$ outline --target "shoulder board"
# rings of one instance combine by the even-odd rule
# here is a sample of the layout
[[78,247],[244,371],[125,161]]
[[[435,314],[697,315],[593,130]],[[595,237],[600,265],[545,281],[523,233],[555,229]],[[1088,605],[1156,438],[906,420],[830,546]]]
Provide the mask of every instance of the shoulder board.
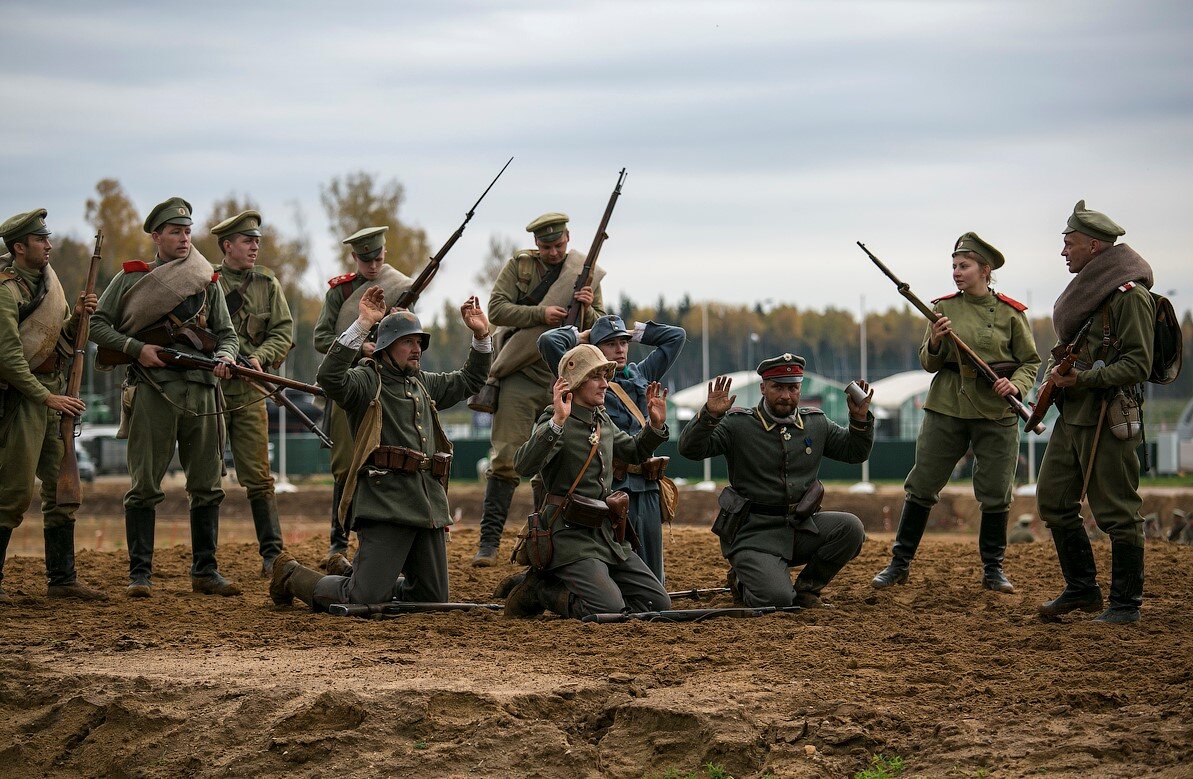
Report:
[[515,252],[512,258],[514,261],[525,259],[536,259],[539,257],[539,253],[538,249],[523,249]]
[[996,298],[1020,312],[1024,312],[1028,309],[1026,305],[1002,293],[996,293]]
[[2,270],[0,273],[0,284],[11,282],[17,280],[17,275],[12,271],[6,270]]
[[814,407],[798,407],[798,413],[802,415],[817,414],[824,415],[823,409]]
[[753,414],[755,409],[751,408],[739,407],[731,407],[726,413],[726,415],[735,414]]
[[1118,291],[1125,293],[1128,292],[1136,286],[1136,282],[1132,281],[1118,287]]
[[934,299],[930,302],[936,303],[942,300],[950,299],[956,297],[962,293],[958,291],[950,294],[944,295]]
[[356,279],[358,274],[354,272],[349,273],[334,277],[328,281],[328,285],[331,289],[352,281]]
[[220,272],[216,271],[212,273],[211,279],[211,283],[217,283],[220,277]]
[[274,272],[268,267],[260,265],[255,265],[252,272],[256,275],[262,275],[271,278],[275,277]]
[[149,264],[143,261],[134,260],[123,263],[122,270],[126,273],[150,272],[151,270]]

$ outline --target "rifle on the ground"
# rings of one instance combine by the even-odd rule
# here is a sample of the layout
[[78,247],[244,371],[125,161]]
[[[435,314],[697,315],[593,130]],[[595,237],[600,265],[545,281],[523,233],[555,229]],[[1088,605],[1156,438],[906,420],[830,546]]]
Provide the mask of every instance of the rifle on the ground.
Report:
[[[941,316],[926,305],[911,290],[909,285],[895,276],[891,270],[859,240],[857,244],[888,278],[895,283],[898,292],[932,323],[936,322]],[[991,367],[954,333],[950,331],[947,335],[957,349],[970,363],[978,374],[992,385],[1000,378]],[[1003,398],[1019,417],[1027,422],[1027,429],[1038,434],[1045,432],[1045,427],[1037,419],[1034,425],[1031,421],[1032,414],[1024,404],[1014,395],[1008,395]]]
[[[626,176],[626,171],[624,167],[620,172],[617,183],[612,192],[581,271],[578,275],[574,285],[573,294],[577,293],[583,288],[592,284],[593,273],[595,265],[604,242],[607,238],[607,228]],[[584,310],[586,306],[573,298],[568,308],[563,326],[573,326],[583,330]]]
[[[288,413],[292,414],[312,433],[320,440],[322,447],[330,449],[333,443],[326,433],[300,408],[286,396],[283,390],[267,381],[256,381],[249,379],[242,379],[251,387],[262,394],[271,398],[275,404],[286,408]],[[239,355],[237,361],[239,365],[251,369],[251,365],[245,355]]]
[[310,384],[241,366],[235,363],[228,363],[217,359],[186,354],[174,349],[163,348],[158,350],[157,356],[168,368],[186,370],[199,370],[214,371],[218,366],[226,365],[235,379],[264,381],[270,384],[292,389],[316,396],[326,397],[325,391],[317,385]]
[[468,223],[474,215],[475,210],[511,163],[515,157],[511,157],[474,204],[467,212],[465,218],[461,224],[430,260],[415,279],[409,289],[402,292],[395,303],[396,307],[412,310],[421,294],[425,290],[439,270],[442,261],[461,236]]
[[718,588],[698,588],[687,590],[669,592],[668,595],[672,600],[685,599],[700,601],[706,600],[718,595],[731,594],[730,588],[726,587],[720,587]]
[[583,616],[582,623],[613,624],[637,621],[678,623],[683,622],[697,622],[709,619],[725,617],[732,618],[750,618],[779,613],[794,613],[802,610],[799,606],[782,607],[767,606],[763,607],[745,607],[671,610],[623,613],[600,613]]
[[[1071,343],[1058,345],[1052,353],[1055,362],[1054,368],[1060,375],[1067,375],[1072,372],[1093,321],[1091,317],[1077,334]],[[1033,422],[1038,423],[1044,418],[1049,408],[1055,403],[1057,389],[1050,373],[1038,391],[1031,415],[1028,421],[1029,429]]]
[[[64,447],[56,489],[56,503],[63,507],[78,507],[81,503],[81,487],[74,438],[78,418],[64,413],[60,417],[59,431]],[[80,395],[82,377],[85,364],[86,347],[88,342],[91,314],[84,309],[78,320],[72,355],[72,361],[66,385],[66,394],[77,399]],[[86,295],[94,294],[101,257],[103,235],[102,230],[97,230],[84,293]]]
[[417,613],[484,610],[497,611],[504,608],[502,604],[462,602],[413,602],[394,601],[380,604],[331,604],[328,608],[329,613],[336,616],[346,616],[367,618],[374,616],[391,617]]

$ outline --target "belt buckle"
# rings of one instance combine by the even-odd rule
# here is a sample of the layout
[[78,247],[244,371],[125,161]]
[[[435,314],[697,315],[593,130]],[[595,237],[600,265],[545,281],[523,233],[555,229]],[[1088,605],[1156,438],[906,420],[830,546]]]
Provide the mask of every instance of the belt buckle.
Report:
[[791,503],[787,504],[786,511],[786,516],[794,516],[797,512],[798,503]]

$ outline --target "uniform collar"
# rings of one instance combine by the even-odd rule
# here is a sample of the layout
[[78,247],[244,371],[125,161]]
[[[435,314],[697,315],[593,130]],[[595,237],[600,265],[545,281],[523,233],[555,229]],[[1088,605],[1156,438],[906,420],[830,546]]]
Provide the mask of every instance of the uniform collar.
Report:
[[803,423],[802,418],[799,414],[798,407],[795,413],[791,418],[777,418],[769,411],[765,399],[761,399],[755,410],[756,414],[764,428],[768,432],[778,425],[793,425],[799,429],[803,429]]
[[597,415],[598,409],[589,408],[581,405],[577,402],[573,402],[572,408],[570,416],[587,425],[591,425],[594,421]]
[[9,267],[13,273],[32,288],[36,288],[42,281],[44,277],[44,270],[32,270],[24,268],[15,262],[12,262]]

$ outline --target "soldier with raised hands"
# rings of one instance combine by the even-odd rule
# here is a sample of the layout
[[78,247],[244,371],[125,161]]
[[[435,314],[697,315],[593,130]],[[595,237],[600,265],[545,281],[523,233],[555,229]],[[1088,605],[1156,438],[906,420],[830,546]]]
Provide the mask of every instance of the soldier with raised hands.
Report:
[[152,208],[142,228],[152,239],[156,251],[152,262],[129,260],[103,292],[91,324],[90,338],[99,348],[99,364],[129,363],[122,400],[122,431],[128,440],[127,457],[132,486],[124,497],[126,533],[130,562],[129,597],[150,597],[156,506],[166,497],[160,486],[177,447],[189,497],[192,551],[191,582],[194,592],[226,596],[239,595],[241,590],[219,573],[216,557],[220,505],[225,494],[221,486],[223,439],[217,399],[217,381],[231,377],[227,365],[218,365],[213,371],[171,369],[158,354],[167,346],[182,353],[232,363],[238,353],[238,339],[211,263],[191,244],[192,210],[189,202],[175,196]]
[[[293,345],[294,323],[281,284],[271,270],[258,262],[262,233],[260,212],[248,210],[222,221],[211,229],[223,253],[223,262],[215,268],[239,341],[239,358],[254,370],[274,370],[283,362]],[[242,380],[230,379],[222,385],[227,409],[224,418],[238,482],[246,489],[262,561],[262,577],[271,575],[273,561],[283,546],[269,455],[268,411],[260,388]]]
[[[737,599],[749,607],[764,606],[817,608],[825,605],[820,592],[860,550],[866,536],[861,521],[851,513],[821,510],[822,487],[817,477],[821,460],[825,457],[847,463],[862,463],[872,450],[874,417],[868,412],[872,394],[864,380],[856,382],[867,395],[860,401],[846,393],[850,419],[847,430],[828,419],[820,409],[798,406],[806,359],[789,353],[765,360],[759,366],[762,399],[756,408],[734,408],[730,377],[722,376],[709,383],[708,401],[679,437],[679,452],[694,461],[723,454],[727,461],[730,482],[719,498],[720,511],[712,529],[720,538],[721,551],[730,564],[729,585]],[[793,587],[788,569],[803,565]]]
[[531,567],[509,593],[506,603],[506,616],[518,618],[532,617],[549,610],[568,618],[600,613],[670,609],[670,598],[660,582],[634,550],[636,542],[628,522],[628,494],[612,491],[614,459],[635,465],[645,460],[669,435],[666,425],[666,390],[654,381],[645,388],[649,422],[633,437],[618,428],[603,407],[616,362],[606,359],[598,347],[583,343],[562,355],[552,393],[552,404],[540,417],[529,439],[516,452],[515,465],[521,476],[541,475],[546,495],[532,516],[518,556]]
[[74,554],[74,508],[57,504],[56,489],[64,445],[59,433],[60,413],[81,417],[85,405],[80,399],[63,394],[68,353],[62,338],[73,341],[79,316],[96,310],[96,295],[80,295],[72,313],[57,276],[50,264],[52,246],[44,208],[11,216],[0,227],[0,232],[11,257],[0,272],[0,470],[5,476],[0,482],[0,601],[7,600],[2,587],[4,559],[12,533],[20,524],[33,497],[35,477],[41,480],[41,490],[48,596],[95,600],[107,597],[77,581]]
[[[269,593],[280,606],[296,598],[318,610],[336,603],[366,604],[397,600],[445,602],[449,595],[444,528],[451,524],[446,491],[452,448],[437,415],[479,390],[488,372],[493,347],[487,319],[476,297],[470,297],[460,308],[461,319],[472,334],[472,347],[462,369],[447,373],[428,373],[421,369],[421,357],[431,341],[415,314],[403,309],[387,315],[386,295],[379,286],[364,292],[357,305],[358,316],[334,342],[318,372],[318,382],[347,413],[354,447],[337,520],[355,530],[360,544],[348,575],[327,575],[301,565],[285,550],[276,559]],[[378,329],[373,357],[356,365],[362,345],[375,325]]]

